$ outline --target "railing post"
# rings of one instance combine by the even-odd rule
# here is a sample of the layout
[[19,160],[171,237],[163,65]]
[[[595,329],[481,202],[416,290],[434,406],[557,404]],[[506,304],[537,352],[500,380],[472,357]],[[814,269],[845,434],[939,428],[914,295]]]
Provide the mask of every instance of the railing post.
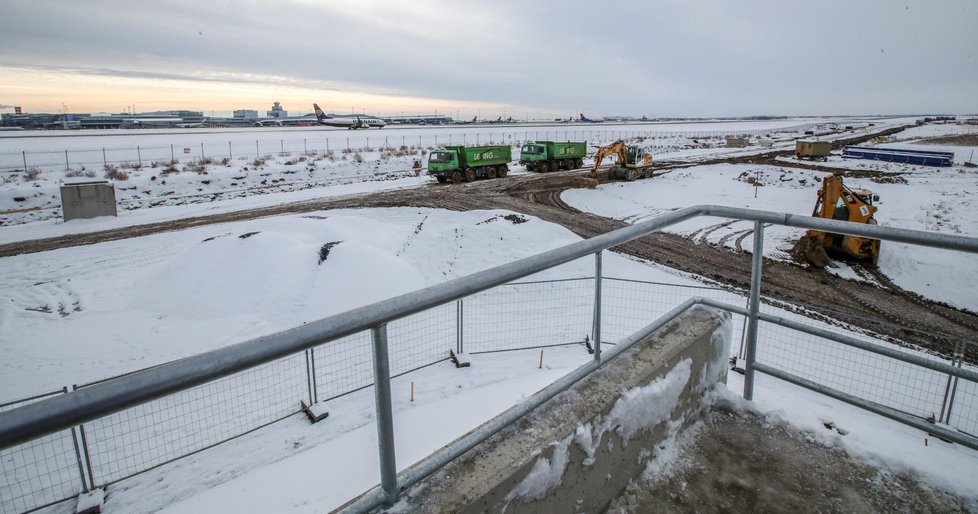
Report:
[[[82,487],[82,492],[86,493],[90,490],[87,484],[83,462],[77,434],[76,427],[72,426],[71,431],[72,440]],[[68,386],[63,386],[63,393],[68,394]]]
[[763,255],[763,223],[759,221],[754,221],[754,243],[753,248],[751,282],[749,297],[747,336],[747,344],[745,358],[744,398],[748,401],[752,400],[754,381],[754,363],[756,356],[759,304]]
[[457,302],[457,348],[456,350],[458,354],[464,353],[463,321],[464,317],[464,307],[463,300],[459,299]]
[[394,504],[398,494],[393,430],[390,379],[390,370],[388,352],[387,325],[383,324],[371,329],[372,339],[376,419],[378,435],[381,483],[381,488],[386,496],[386,503],[389,507]]
[[[85,459],[88,475],[88,479],[91,489],[97,488],[94,477],[93,466],[88,443],[84,426],[84,424],[77,425],[81,441],[81,446]],[[73,383],[72,390],[74,391],[78,389],[77,385]]]
[[[946,424],[950,424],[951,413],[958,386],[958,377],[952,377],[950,375],[945,392],[944,402],[942,404],[942,408],[941,417],[939,421]],[[967,341],[961,341],[955,344],[955,350],[951,365],[960,368],[968,345],[971,344]]]
[[594,309],[592,327],[592,332],[594,355],[594,361],[601,361],[601,313],[602,291],[602,251],[595,252],[595,292]]

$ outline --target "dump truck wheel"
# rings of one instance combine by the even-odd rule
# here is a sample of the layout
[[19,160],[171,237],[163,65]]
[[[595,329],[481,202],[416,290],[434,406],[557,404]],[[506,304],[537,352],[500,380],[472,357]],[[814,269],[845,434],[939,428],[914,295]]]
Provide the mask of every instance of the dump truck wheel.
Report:
[[583,167],[583,160],[579,158],[574,161],[574,165],[576,169]]
[[465,173],[465,179],[467,182],[471,182],[475,181],[477,177],[476,174],[475,170],[471,169],[467,169]]
[[497,172],[497,176],[500,178],[506,177],[508,174],[509,169],[505,166],[507,165],[503,165],[498,168]]
[[550,166],[548,162],[544,161],[539,164],[538,168],[540,172],[545,173],[550,171]]
[[444,176],[440,175],[436,177],[439,183],[443,183],[447,182],[448,179]]
[[491,167],[487,167],[486,172],[486,177],[489,179],[493,179],[497,178],[497,173],[496,168],[489,166]]
[[458,171],[456,171],[452,173],[451,178],[452,183],[456,184],[461,183],[463,179],[462,174]]

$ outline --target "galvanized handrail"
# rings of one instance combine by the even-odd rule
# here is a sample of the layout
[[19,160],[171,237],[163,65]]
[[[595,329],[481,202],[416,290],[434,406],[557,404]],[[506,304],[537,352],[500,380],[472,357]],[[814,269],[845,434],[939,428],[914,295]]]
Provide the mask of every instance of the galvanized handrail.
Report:
[[[383,418],[389,418],[389,403],[385,406],[383,386],[386,357],[386,324],[393,321],[589,255],[595,255],[597,277],[601,276],[601,251],[650,234],[669,226],[699,216],[714,216],[755,222],[755,239],[749,308],[747,374],[744,396],[749,399],[752,393],[757,326],[760,319],[759,304],[763,242],[763,228],[766,223],[874,238],[978,254],[978,238],[852,223],[781,213],[719,206],[703,205],[685,208],[621,229],[431,287],[356,309],[288,330],[168,363],[35,403],[0,413],[0,450],[226,376],[362,331],[371,330],[373,335],[375,370],[378,387],[378,428],[381,440],[391,444],[381,444],[383,497],[385,504],[393,501],[404,481],[398,482],[393,461],[392,428]],[[602,363],[600,343],[600,305],[596,304],[594,335],[595,364]]]
[[715,216],[861,236],[974,253],[978,253],[978,238],[967,237],[822,219],[806,216],[721,206],[701,205],[682,209],[608,233],[424,289],[339,314],[295,328],[175,361],[67,394],[0,413],[0,449],[33,439],[253,367],[306,349],[387,323],[603,250],[645,236],[669,226],[699,216]]

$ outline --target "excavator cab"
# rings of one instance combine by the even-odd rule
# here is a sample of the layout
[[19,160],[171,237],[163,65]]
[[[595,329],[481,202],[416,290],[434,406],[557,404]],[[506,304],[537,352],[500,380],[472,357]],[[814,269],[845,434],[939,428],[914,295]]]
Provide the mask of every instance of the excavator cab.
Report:
[[631,146],[633,147],[628,147],[626,164],[635,165],[641,162],[641,160],[644,155],[644,149],[642,148]]

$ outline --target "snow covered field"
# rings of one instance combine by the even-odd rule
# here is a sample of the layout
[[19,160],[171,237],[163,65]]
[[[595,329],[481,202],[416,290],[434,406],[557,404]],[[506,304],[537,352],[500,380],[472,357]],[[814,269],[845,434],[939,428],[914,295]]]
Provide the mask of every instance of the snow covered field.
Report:
[[[766,165],[713,165],[664,172],[653,179],[630,184],[609,183],[592,190],[582,189],[570,190],[562,195],[562,200],[577,209],[631,222],[635,222],[695,204],[713,204],[810,215],[825,172]],[[847,187],[869,189],[880,196],[876,218],[881,225],[939,232],[973,237],[978,236],[978,169],[964,165],[974,147],[951,147],[900,143],[898,147],[955,152],[954,167],[944,168],[843,159],[833,154],[823,166],[879,172],[879,176],[870,178],[845,178]],[[883,243],[878,264],[881,271],[898,285],[928,298],[971,310],[978,308],[978,262],[973,255],[894,243]],[[666,229],[702,242],[749,250],[752,246],[752,223],[699,218]],[[766,230],[765,256],[785,260],[795,241],[804,234],[803,230],[774,226]],[[906,140],[950,134],[978,134],[978,129],[953,125],[936,125],[911,129],[899,135]],[[849,278],[859,279],[844,263],[837,263],[839,267],[833,271]]]
[[[450,212],[434,209],[390,209],[328,211],[209,226],[127,240],[0,259],[0,402],[123,373],[263,335],[573,242],[579,239],[567,230],[531,217],[514,222],[505,211]],[[330,401],[331,418],[314,426],[297,415],[247,436],[113,485],[106,512],[167,511],[319,512],[339,505],[377,482],[376,441],[370,388]],[[62,222],[51,216],[36,222],[25,216],[0,229],[0,243],[71,233],[78,233],[312,198],[415,186],[432,180],[408,171],[419,147],[410,154],[384,158],[380,151],[362,152],[364,163],[353,163],[353,153],[336,152],[332,161],[320,155],[286,165],[297,156],[274,157],[255,169],[253,158],[210,167],[205,175],[182,171],[161,178],[159,169],[132,170],[130,181],[116,182],[117,193],[133,210],[120,210],[120,217]],[[461,370],[442,362],[394,380],[398,462],[402,469],[591,358],[579,347],[546,349],[544,368],[538,369],[539,350],[477,355],[473,367]],[[973,478],[978,469],[978,455],[905,427],[761,375],[753,407],[790,422],[828,445],[838,445],[891,471],[915,470],[936,485],[978,500]],[[809,214],[822,173],[774,166],[719,165],[672,171],[648,180],[566,192],[561,199],[582,210],[633,221],[694,204],[710,203]],[[977,236],[976,169],[963,166],[965,148],[958,148],[953,169],[885,165],[883,170],[907,182],[845,181],[849,187],[868,187],[881,195],[880,224]],[[978,264],[973,256],[905,249],[884,243],[879,267],[899,285],[971,310],[978,304]],[[698,279],[609,253],[604,258],[604,276],[691,286],[703,285]],[[695,219],[671,229],[701,241],[750,249],[749,226]],[[65,171],[44,170],[35,181],[10,180],[0,190],[0,212],[21,206],[13,197],[53,197]],[[766,255],[780,259],[798,232],[774,227],[766,231]],[[593,275],[592,260],[574,262],[533,279],[577,278]],[[683,147],[688,138],[673,135],[658,144],[674,144],[674,157],[705,151]],[[207,201],[139,203],[143,190],[147,198],[207,196]],[[263,180],[302,184],[271,191],[257,189]],[[504,313],[482,319],[485,326],[501,326],[512,320]],[[739,374],[731,374],[727,386],[734,394],[743,389]],[[646,313],[649,321],[674,305],[656,305]],[[881,166],[832,158],[827,165]],[[216,192],[236,187],[241,193],[213,198]],[[418,395],[413,403],[406,396],[412,380]],[[329,242],[338,242],[323,261],[321,250]],[[846,432],[825,429],[826,421]],[[53,510],[69,511],[71,501]],[[755,189],[748,176],[764,184]],[[53,138],[48,149],[64,142]]]

